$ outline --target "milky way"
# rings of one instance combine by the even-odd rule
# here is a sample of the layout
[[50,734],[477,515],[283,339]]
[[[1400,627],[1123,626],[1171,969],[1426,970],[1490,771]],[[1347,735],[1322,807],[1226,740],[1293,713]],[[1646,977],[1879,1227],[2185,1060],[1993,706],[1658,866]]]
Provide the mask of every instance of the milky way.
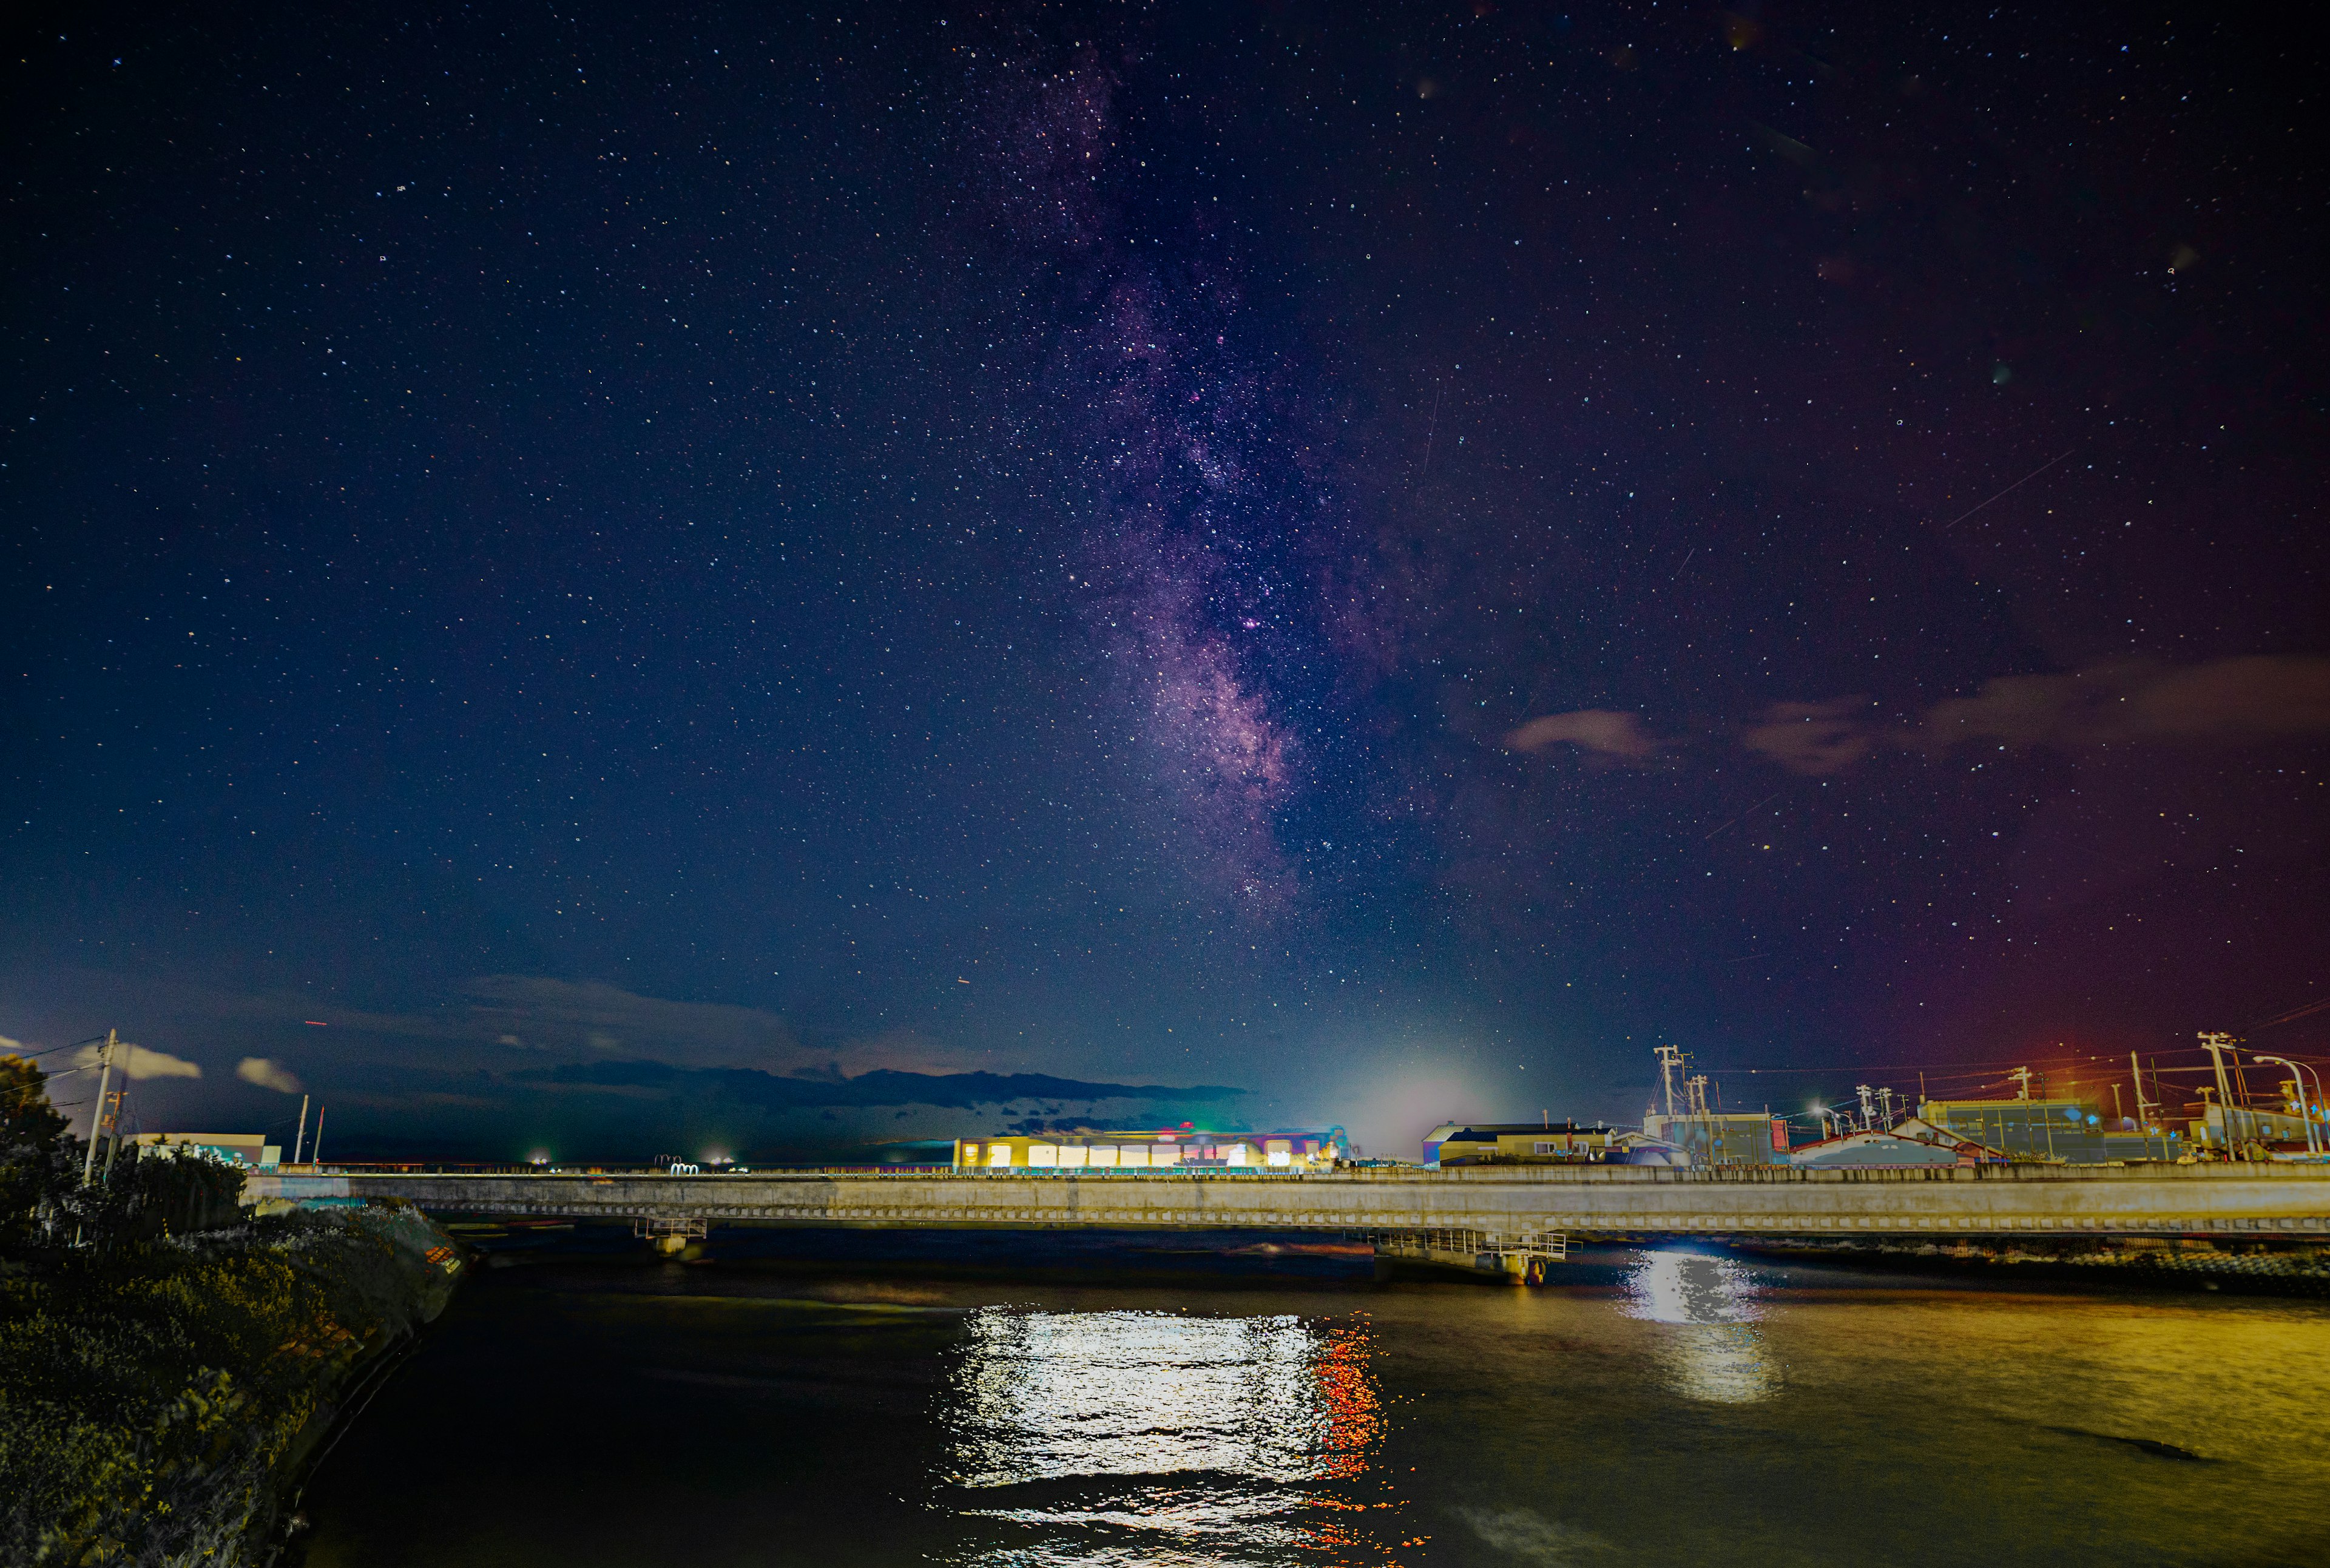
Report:
[[1242,304],[1234,250],[1201,204],[1158,195],[1117,115],[1117,70],[1087,43],[1048,52],[1016,31],[991,45],[1001,56],[986,71],[1004,85],[978,91],[989,124],[967,146],[1008,253],[1036,280],[1028,328],[1053,341],[1018,446],[1054,458],[1075,518],[1063,584],[1108,672],[1115,707],[1101,722],[1126,727],[1163,813],[1160,827],[1198,891],[1246,915],[1283,915],[1300,898],[1299,861],[1281,844],[1281,813],[1309,784],[1319,757],[1303,738],[1321,719],[1323,641],[1305,560],[1338,519],[1292,454],[1306,445],[1288,417],[1289,347]]

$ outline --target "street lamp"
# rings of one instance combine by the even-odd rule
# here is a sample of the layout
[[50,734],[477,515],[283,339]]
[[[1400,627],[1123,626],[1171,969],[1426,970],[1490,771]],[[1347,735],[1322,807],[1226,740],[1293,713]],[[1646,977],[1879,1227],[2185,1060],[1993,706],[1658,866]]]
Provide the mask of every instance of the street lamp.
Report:
[[[2301,1119],[2306,1128],[2308,1156],[2317,1156],[2324,1152],[2321,1135],[2306,1096],[2305,1074],[2309,1069],[2287,1059],[2253,1052],[2252,1061],[2285,1066],[2292,1071],[2299,1092]],[[2321,1079],[2318,1069],[2314,1069],[2316,1090],[2312,1104],[2317,1107],[2322,1104]]]

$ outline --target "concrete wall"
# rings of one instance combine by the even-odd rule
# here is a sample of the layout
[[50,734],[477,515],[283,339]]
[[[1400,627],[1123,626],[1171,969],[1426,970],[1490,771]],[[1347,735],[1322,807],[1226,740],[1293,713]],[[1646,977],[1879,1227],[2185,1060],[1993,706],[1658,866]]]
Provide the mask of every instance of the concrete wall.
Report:
[[398,1196],[434,1213],[522,1214],[605,1219],[691,1218],[719,1223],[929,1226],[1348,1229],[1466,1227],[1499,1232],[1549,1230],[1573,1234],[1949,1235],[2232,1233],[2321,1238],[2330,1234],[2330,1168],[2228,1164],[2098,1168],[1997,1166],[1918,1171],[1679,1170],[1622,1166],[1478,1167],[1440,1172],[1368,1171],[1269,1175],[1113,1172],[587,1176],[569,1174],[259,1176],[246,1178],[245,1201]]

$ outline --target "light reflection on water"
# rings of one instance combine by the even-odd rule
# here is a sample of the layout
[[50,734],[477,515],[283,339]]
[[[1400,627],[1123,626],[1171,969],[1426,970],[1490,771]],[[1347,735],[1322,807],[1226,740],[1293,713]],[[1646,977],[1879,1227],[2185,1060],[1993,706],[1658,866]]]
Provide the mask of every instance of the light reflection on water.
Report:
[[1771,1398],[1780,1389],[1780,1374],[1760,1326],[1760,1292],[1748,1270],[1729,1258],[1664,1250],[1644,1254],[1625,1277],[1627,1316],[1662,1326],[1653,1346],[1653,1357],[1669,1385],[1687,1398],[1717,1403],[1750,1404]]
[[1327,1326],[1292,1316],[1223,1318],[1160,1312],[1045,1312],[991,1307],[972,1314],[945,1414],[959,1516],[1019,1527],[959,1557],[967,1563],[1139,1562],[1188,1564],[1250,1560],[1258,1549],[1279,1560],[1347,1561],[1369,1545],[1354,1520],[1369,1507],[1341,1485],[1364,1476],[1384,1425],[1364,1319]]
[[[1287,1292],[839,1281],[813,1297],[792,1282],[533,1269],[477,1278],[309,1483],[308,1568],[638,1568],[640,1563],[1250,1563],[1465,1568],[1647,1562],[1963,1568],[1970,1550],[1996,1568],[2070,1568],[2131,1563],[2189,1568],[2318,1561],[2330,1533],[2330,1408],[2321,1368],[2330,1302],[1969,1288],[1945,1280],[1629,1250],[1584,1257],[1549,1291],[1443,1284]],[[1839,1497],[1880,1500],[1835,1529]]]

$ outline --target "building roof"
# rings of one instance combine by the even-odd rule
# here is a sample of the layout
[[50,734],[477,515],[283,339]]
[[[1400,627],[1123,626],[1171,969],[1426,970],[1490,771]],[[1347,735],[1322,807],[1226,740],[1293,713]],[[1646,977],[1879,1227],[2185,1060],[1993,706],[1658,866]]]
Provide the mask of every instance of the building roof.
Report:
[[1567,1121],[1559,1124],[1490,1124],[1479,1123],[1450,1125],[1439,1141],[1492,1141],[1498,1137],[1560,1133],[1579,1134],[1606,1134],[1615,1130],[1607,1125],[1598,1124],[1586,1125]]
[[1856,1132],[1795,1146],[1788,1151],[1790,1163],[1803,1164],[1882,1165],[1887,1164],[1926,1164],[2006,1158],[2004,1154],[1949,1130],[1911,1116],[1888,1128]]

